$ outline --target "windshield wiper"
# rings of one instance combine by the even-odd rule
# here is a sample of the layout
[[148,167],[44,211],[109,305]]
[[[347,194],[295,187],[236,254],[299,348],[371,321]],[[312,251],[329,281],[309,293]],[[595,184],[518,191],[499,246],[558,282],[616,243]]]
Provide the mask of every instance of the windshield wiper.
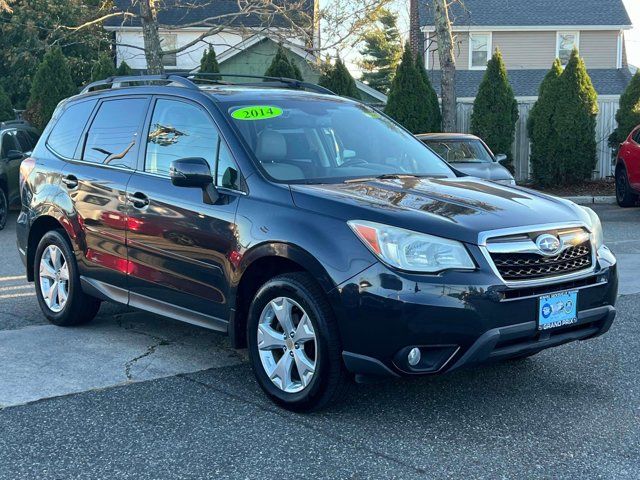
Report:
[[432,176],[428,175],[408,174],[402,173],[395,174],[384,174],[377,176],[373,177],[369,177],[349,179],[345,180],[344,183],[353,183],[368,182],[378,180],[388,180],[412,178],[423,178]]

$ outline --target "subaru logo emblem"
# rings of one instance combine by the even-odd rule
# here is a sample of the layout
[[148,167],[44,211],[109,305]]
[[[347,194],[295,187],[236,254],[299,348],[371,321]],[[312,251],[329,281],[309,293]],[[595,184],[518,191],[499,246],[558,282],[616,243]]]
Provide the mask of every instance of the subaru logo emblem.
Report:
[[560,253],[563,245],[561,240],[557,237],[553,235],[549,234],[544,234],[539,236],[538,236],[535,242],[538,249],[543,255],[548,256],[554,256]]

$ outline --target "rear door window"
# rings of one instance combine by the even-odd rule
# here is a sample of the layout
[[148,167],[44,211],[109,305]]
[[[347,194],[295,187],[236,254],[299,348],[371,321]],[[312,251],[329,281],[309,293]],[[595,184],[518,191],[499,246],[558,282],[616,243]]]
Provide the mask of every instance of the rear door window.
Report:
[[95,100],[74,103],[66,107],[60,114],[47,140],[47,145],[54,153],[65,158],[75,158],[75,153],[83,131],[97,101]]
[[84,161],[126,168],[135,169],[137,156],[140,130],[147,111],[148,98],[144,97],[107,100],[101,103],[87,134],[83,157]]
[[23,130],[17,130],[16,136],[23,152],[31,152],[35,146],[35,143],[32,138],[27,131]]

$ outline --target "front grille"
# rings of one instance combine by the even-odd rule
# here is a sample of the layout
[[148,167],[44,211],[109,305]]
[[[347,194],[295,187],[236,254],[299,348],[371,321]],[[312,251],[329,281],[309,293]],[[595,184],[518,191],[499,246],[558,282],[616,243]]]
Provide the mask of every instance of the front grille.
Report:
[[504,280],[509,281],[530,280],[568,274],[592,267],[592,253],[590,240],[585,242],[568,248],[558,255],[553,257],[549,257],[533,253],[490,253],[491,257],[498,271]]

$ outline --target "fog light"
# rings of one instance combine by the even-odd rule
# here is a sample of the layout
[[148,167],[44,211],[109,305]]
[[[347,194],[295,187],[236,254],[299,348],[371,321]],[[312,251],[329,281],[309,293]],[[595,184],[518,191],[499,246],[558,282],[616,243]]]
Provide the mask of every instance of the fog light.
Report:
[[409,353],[408,356],[408,362],[410,366],[415,366],[420,362],[421,358],[421,352],[419,348],[412,348]]

